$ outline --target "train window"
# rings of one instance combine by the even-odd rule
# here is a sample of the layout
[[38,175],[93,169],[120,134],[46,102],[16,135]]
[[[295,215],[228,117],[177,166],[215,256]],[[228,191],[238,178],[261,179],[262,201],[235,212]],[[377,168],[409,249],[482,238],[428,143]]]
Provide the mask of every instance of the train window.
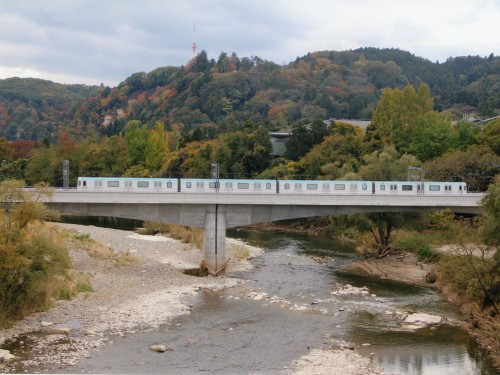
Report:
[[402,190],[405,191],[411,191],[413,190],[413,186],[411,185],[402,185]]
[[462,191],[462,186],[459,186],[459,191]]
[[266,189],[271,189],[271,183],[266,183]]
[[307,190],[318,190],[318,185],[316,184],[307,184]]
[[119,181],[108,181],[107,183],[108,187],[119,187]]
[[237,189],[249,189],[250,184],[248,183],[238,183],[237,187],[239,188]]
[[167,188],[172,188],[172,186],[173,186],[171,181],[168,181],[167,184]]
[[186,182],[186,188],[191,188],[192,187],[192,183],[190,182]]
[[379,190],[381,191],[385,191],[385,185],[383,184],[381,184]]
[[137,187],[142,188],[148,188],[149,186],[149,181],[138,181],[137,183]]
[[336,184],[338,183],[334,184],[334,189],[337,190],[345,190],[345,184]]
[[367,185],[368,184],[364,183],[362,185],[362,190],[367,190]]
[[429,185],[429,191],[440,191],[441,186],[439,185]]
[[289,183],[285,183],[284,186],[284,188],[285,190],[289,190],[290,188],[290,184]]

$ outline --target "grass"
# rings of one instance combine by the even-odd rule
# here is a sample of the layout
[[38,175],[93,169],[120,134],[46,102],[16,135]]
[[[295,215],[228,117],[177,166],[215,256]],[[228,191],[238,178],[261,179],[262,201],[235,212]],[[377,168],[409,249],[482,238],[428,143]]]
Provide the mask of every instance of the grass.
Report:
[[238,260],[248,259],[250,257],[250,253],[249,250],[242,245],[231,245],[229,248],[229,252],[230,256]]
[[203,243],[204,231],[200,228],[188,227],[180,225],[168,224],[161,223],[155,222],[145,222],[144,227],[136,231],[140,234],[150,235],[161,234],[167,234],[173,238],[179,240],[184,243],[191,243],[199,249],[203,249]]

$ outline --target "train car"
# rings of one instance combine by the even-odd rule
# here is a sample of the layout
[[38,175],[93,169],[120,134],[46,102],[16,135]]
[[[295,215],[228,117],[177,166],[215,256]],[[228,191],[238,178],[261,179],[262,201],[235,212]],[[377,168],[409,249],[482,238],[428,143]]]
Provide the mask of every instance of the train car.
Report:
[[217,192],[217,183],[215,179],[179,179],[179,187],[178,191],[184,193],[202,193]]
[[139,192],[178,192],[178,180],[174,178],[133,178],[111,177],[79,177],[77,183],[77,190],[86,191],[105,191],[128,192],[136,191]]
[[220,179],[219,182],[219,192],[226,193],[235,193],[246,194],[250,193],[255,194],[268,194],[277,193],[277,180],[257,180],[235,179]]
[[461,195],[467,193],[467,187],[466,183],[462,182],[424,182],[424,186],[425,192],[424,194],[429,195]]
[[424,193],[424,186],[421,182],[409,181],[404,182],[400,181],[374,181],[372,189],[374,195],[416,195]]
[[403,181],[373,181],[373,190],[375,195],[459,195],[467,192],[466,184],[462,182],[435,182]]
[[364,194],[371,194],[372,181],[362,181],[324,180],[279,180],[279,194],[316,194],[333,195]]

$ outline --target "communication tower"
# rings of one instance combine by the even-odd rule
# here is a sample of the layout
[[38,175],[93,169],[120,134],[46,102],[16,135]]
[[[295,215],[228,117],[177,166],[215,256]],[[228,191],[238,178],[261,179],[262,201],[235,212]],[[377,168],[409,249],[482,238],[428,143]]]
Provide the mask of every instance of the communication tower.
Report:
[[192,47],[193,56],[197,55],[196,54],[197,46],[195,39],[195,20],[193,20],[193,37],[192,44],[191,49]]

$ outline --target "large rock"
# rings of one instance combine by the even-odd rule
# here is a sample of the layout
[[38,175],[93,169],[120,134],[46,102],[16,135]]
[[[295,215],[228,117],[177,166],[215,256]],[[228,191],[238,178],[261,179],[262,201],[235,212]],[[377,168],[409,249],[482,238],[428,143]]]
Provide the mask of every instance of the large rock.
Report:
[[11,360],[15,358],[15,356],[11,354],[9,350],[0,349],[0,362],[6,362]]
[[442,320],[442,317],[434,315],[432,315],[424,313],[415,313],[409,315],[404,319],[405,323],[419,323],[425,325],[439,324]]
[[422,329],[430,325],[438,324],[442,322],[442,317],[434,315],[423,313],[413,313],[415,314],[410,314],[404,318],[403,323],[403,328],[414,331],[417,330]]

